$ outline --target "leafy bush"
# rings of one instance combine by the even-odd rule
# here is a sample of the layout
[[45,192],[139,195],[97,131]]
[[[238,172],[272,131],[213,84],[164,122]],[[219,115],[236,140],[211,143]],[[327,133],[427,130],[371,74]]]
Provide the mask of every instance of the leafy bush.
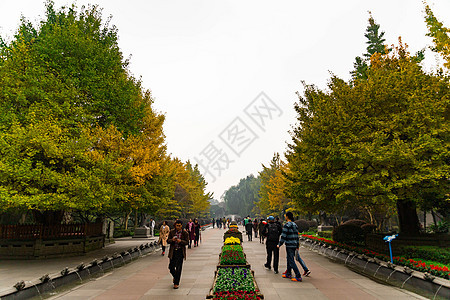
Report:
[[297,224],[298,230],[300,233],[304,232],[308,230],[310,226],[309,227],[308,221],[302,219],[300,220],[296,220],[295,222],[296,226]]
[[318,233],[317,230],[318,229],[312,229],[312,230],[310,229],[306,232],[301,233],[303,234],[312,235],[316,235]]
[[450,226],[450,222],[446,221],[439,221],[437,225],[430,225],[429,228],[432,233],[448,233],[449,231]]
[[309,221],[309,220],[307,221],[310,229],[313,228],[317,228],[318,226],[318,225],[317,221],[313,220]]
[[375,231],[376,227],[376,225],[372,224],[367,224],[369,223],[362,225],[361,227],[363,230],[365,236],[370,233],[373,233]]
[[116,238],[132,236],[134,235],[134,231],[130,229],[124,230],[126,229],[114,229],[114,232],[113,237]]
[[344,224],[348,225],[349,224],[361,227],[362,225],[367,224],[367,222],[363,220],[356,219],[353,219],[349,220],[343,223]]
[[429,260],[442,263],[446,265],[450,265],[450,249],[444,248],[438,248],[431,246],[407,246],[401,248],[400,251],[401,255],[406,257],[418,259],[419,258],[423,260]]
[[318,232],[317,235],[324,238],[332,238],[333,232],[331,231],[320,231],[322,232]]
[[365,238],[363,229],[359,226],[349,223],[351,224],[344,224],[337,226],[333,231],[333,235],[332,233],[333,239],[334,241],[350,245],[363,245],[365,241]]

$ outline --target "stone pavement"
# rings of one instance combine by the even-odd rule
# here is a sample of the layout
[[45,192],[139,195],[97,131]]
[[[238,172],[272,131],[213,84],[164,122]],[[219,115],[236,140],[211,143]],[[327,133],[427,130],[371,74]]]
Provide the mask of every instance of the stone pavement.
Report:
[[95,259],[100,259],[106,256],[111,256],[115,253],[119,253],[134,247],[156,240],[156,238],[149,238],[145,239],[127,237],[116,239],[116,243],[108,245],[102,249],[90,252],[84,255],[64,258],[55,258],[35,260],[0,260],[0,295],[5,291],[9,289],[19,281],[24,280],[26,283],[37,279],[46,274],[53,274],[58,273],[66,267],[72,268],[82,263],[86,264]]
[[[198,248],[188,249],[187,259],[184,263],[180,287],[177,291],[172,288],[172,278],[168,270],[168,261],[167,256],[162,256],[157,252],[143,257],[122,267],[106,273],[105,275],[64,291],[60,291],[49,299],[120,299],[205,299],[212,285],[222,243],[223,229],[207,229],[202,234],[202,242]],[[375,282],[348,269],[344,265],[335,263],[316,253],[301,247],[302,257],[312,272],[311,276],[304,278],[303,282],[293,282],[283,278],[264,268],[265,258],[265,245],[259,244],[259,238],[243,244],[247,259],[255,273],[255,278],[262,293],[267,300],[286,299],[378,299],[394,299],[398,300],[407,299],[427,299],[408,291]],[[286,269],[285,248],[280,249],[280,272]]]

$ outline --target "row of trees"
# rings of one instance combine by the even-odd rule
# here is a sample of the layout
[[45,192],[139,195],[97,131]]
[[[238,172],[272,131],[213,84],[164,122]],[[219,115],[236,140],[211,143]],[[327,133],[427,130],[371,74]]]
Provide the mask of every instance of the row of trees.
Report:
[[[445,218],[449,218],[450,139],[450,81],[443,69],[428,74],[420,64],[424,57],[423,51],[412,56],[399,38],[399,46],[389,48],[385,43],[380,27],[370,15],[366,36],[368,40],[367,53],[356,58],[351,80],[347,82],[335,76],[330,77],[327,90],[321,90],[313,85],[304,84],[304,96],[298,93],[299,101],[295,106],[298,124],[291,133],[292,140],[286,153],[287,162],[283,162],[277,153],[268,166],[259,173],[260,186],[256,212],[265,215],[290,209],[306,214],[328,213],[336,214],[355,209],[365,211],[373,223],[379,223],[397,212],[401,233],[418,234],[420,229],[416,209],[439,211]],[[437,20],[430,9],[426,6],[426,22],[435,44],[434,50],[442,54],[446,61],[445,66],[450,67],[450,30]]]
[[140,80],[133,77],[128,68],[129,61],[124,59],[118,45],[118,29],[110,24],[110,19],[102,20],[101,10],[95,6],[83,7],[78,12],[76,6],[56,10],[52,1],[47,1],[45,18],[36,26],[22,17],[16,36],[8,42],[0,38],[0,150],[0,211],[4,217],[29,211],[33,211],[35,221],[42,223],[60,223],[65,214],[76,215],[86,220],[107,215],[128,215],[132,212],[167,218],[195,216],[201,216],[208,213],[210,195],[206,191],[206,182],[197,167],[167,155],[163,125],[165,117],[152,108],[153,101],[150,91],[143,88]]

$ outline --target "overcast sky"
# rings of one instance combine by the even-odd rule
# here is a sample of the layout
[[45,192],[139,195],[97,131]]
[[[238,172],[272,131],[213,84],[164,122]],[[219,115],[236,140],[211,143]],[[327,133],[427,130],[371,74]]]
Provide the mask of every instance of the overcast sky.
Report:
[[[256,175],[262,169],[261,164],[268,165],[275,152],[284,153],[291,136],[287,133],[295,123],[293,105],[297,100],[295,91],[303,92],[302,81],[325,89],[331,72],[344,79],[349,80],[355,57],[364,54],[366,47],[364,34],[368,24],[369,10],[384,32],[388,44],[396,44],[400,35],[413,53],[431,45],[424,20],[424,6],[421,0],[385,0],[367,1],[363,0],[281,1],[212,1],[95,0],[89,1],[76,1],[79,7],[84,4],[98,4],[103,10],[104,19],[111,15],[112,23],[119,29],[119,45],[125,57],[131,56],[130,70],[135,77],[142,77],[144,87],[152,91],[156,110],[166,115],[165,130],[168,149],[172,156],[202,164],[209,191],[214,193],[214,198],[219,199],[225,190],[250,174]],[[44,0],[0,0],[0,35],[9,40],[17,28],[21,15],[35,23],[44,16]],[[427,0],[440,20],[450,28],[450,0]],[[427,50],[426,69],[431,70],[436,66],[437,57]],[[73,3],[55,0],[56,7]]]

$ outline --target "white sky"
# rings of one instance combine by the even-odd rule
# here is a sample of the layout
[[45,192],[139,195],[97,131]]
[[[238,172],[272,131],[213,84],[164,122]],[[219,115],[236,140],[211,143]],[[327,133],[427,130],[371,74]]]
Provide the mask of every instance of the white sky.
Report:
[[[288,131],[295,122],[294,103],[297,99],[294,92],[303,91],[301,80],[325,88],[331,72],[347,80],[353,67],[354,58],[363,54],[366,48],[364,33],[368,24],[369,10],[381,26],[388,44],[396,43],[400,35],[413,53],[432,44],[424,22],[424,6],[421,0],[388,0],[366,1],[362,0],[280,1],[206,0],[202,1],[108,0],[76,1],[78,7],[90,3],[102,6],[104,21],[110,14],[119,31],[119,45],[125,57],[132,55],[130,70],[135,77],[142,77],[144,87],[151,90],[155,101],[155,108],[166,115],[165,129],[169,153],[185,161],[189,159],[195,163],[195,157],[206,162],[207,146],[211,143],[221,151],[220,167],[224,168],[219,175],[213,163],[210,169],[216,180],[206,173],[208,188],[218,200],[226,189],[251,173],[257,175],[263,162],[267,166],[275,152],[284,153],[290,138]],[[32,0],[0,0],[0,35],[9,40],[17,28],[21,15],[35,23],[45,14],[44,1]],[[264,126],[258,127],[243,110],[263,91],[278,110],[265,120]],[[434,12],[446,26],[450,28],[450,0],[427,0]],[[244,134],[235,136],[234,145],[225,131],[237,116],[241,122],[236,129]],[[428,50],[426,64],[428,70],[436,65],[436,57]],[[226,145],[226,141],[233,146],[239,145],[239,157]],[[55,0],[56,8],[73,2]],[[246,142],[251,130],[257,137]],[[224,154],[232,161],[226,169]]]

